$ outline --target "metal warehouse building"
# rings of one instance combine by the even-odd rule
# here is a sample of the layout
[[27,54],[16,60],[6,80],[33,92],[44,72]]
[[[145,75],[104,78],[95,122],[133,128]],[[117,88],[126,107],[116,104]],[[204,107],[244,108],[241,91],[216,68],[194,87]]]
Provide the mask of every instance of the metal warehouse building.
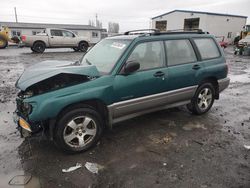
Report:
[[79,36],[83,36],[89,38],[91,43],[96,43],[101,40],[102,37],[103,39],[103,35],[106,31],[106,29],[102,29],[94,27],[95,26],[85,25],[78,25],[58,24],[51,24],[31,23],[25,23],[7,22],[0,22],[0,27],[3,26],[8,26],[11,31],[11,36],[32,35],[34,35],[42,31],[46,28],[56,28],[70,30],[72,31]]
[[232,43],[235,37],[243,28],[246,24],[247,16],[224,14],[205,12],[194,11],[180,10],[176,10],[169,12],[152,18],[152,27],[163,31],[181,29],[189,30],[190,29],[201,29],[210,33],[220,38],[224,37],[225,41]]

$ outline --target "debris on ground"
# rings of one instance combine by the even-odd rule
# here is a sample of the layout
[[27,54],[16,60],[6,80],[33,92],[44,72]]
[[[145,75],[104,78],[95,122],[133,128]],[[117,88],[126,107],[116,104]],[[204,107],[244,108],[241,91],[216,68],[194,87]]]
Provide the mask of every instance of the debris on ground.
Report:
[[196,140],[191,140],[194,142],[202,146],[203,145],[205,144],[201,142]]
[[76,163],[76,165],[68,168],[69,169],[62,169],[62,172],[65,172],[63,173],[67,172],[71,172],[76,170],[82,167],[82,164],[80,163]]
[[244,148],[248,150],[250,150],[250,145],[244,145]]
[[98,174],[98,171],[104,169],[104,166],[102,166],[96,163],[86,162],[85,165],[86,168],[91,172],[95,174]]
[[167,134],[165,136],[161,137],[160,137],[156,135],[151,135],[149,136],[153,143],[156,144],[167,144],[173,140],[171,139],[173,139],[171,135]]
[[9,182],[9,185],[20,186],[28,184],[29,180],[30,181],[32,177],[31,175],[16,175],[18,176],[14,176]]
[[197,122],[196,123],[194,122],[195,123],[190,122],[189,123],[185,125],[181,128],[183,128],[183,130],[188,131],[190,131],[194,129],[201,129],[206,130],[207,128],[203,125],[205,124],[201,124]]

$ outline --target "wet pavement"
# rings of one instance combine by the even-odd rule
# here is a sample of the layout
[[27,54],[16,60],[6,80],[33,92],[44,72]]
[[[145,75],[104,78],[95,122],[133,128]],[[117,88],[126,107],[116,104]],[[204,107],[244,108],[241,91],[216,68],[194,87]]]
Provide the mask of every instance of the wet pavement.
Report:
[[[17,187],[8,183],[11,179],[18,175],[32,176],[31,180],[24,186],[17,186],[28,188],[67,187],[133,187],[176,187],[205,188],[209,187],[222,188],[250,188],[250,150],[245,149],[243,145],[250,145],[250,57],[233,55],[233,49],[229,48],[225,50],[227,60],[229,67],[231,82],[229,87],[220,96],[220,100],[215,101],[214,105],[208,114],[200,116],[195,116],[191,114],[183,107],[166,110],[149,114],[120,123],[111,131],[106,131],[103,137],[97,146],[84,153],[73,155],[66,154],[57,149],[54,144],[42,137],[37,137],[25,140],[21,138],[12,120],[12,113],[15,109],[15,96],[17,92],[14,86],[15,82],[25,68],[40,61],[52,59],[77,61],[83,53],[76,53],[69,49],[48,50],[43,54],[34,54],[28,49],[9,48],[4,50],[0,50],[0,180],[0,188]],[[103,167],[97,174],[93,174],[83,166],[87,162],[97,163]],[[63,173],[61,170],[75,165],[80,162],[83,167],[68,173]]]

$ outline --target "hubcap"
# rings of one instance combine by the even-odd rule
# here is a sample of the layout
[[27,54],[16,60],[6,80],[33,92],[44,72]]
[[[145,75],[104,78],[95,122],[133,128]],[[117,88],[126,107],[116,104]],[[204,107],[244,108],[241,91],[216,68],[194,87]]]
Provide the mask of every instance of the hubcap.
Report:
[[71,147],[82,147],[86,145],[91,142],[94,138],[96,134],[97,130],[97,127],[95,122],[91,117],[87,116],[79,116],[68,122],[68,123],[64,130],[63,135],[63,136],[65,143]]
[[206,88],[202,89],[198,96],[198,107],[203,111],[204,111],[208,108],[209,108],[210,105],[212,101],[212,92],[210,88]]

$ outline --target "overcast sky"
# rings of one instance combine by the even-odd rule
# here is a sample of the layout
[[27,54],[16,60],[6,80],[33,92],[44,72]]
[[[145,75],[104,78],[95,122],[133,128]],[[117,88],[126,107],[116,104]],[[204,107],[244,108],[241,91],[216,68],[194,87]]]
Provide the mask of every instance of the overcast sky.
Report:
[[133,29],[148,28],[150,23],[150,18],[154,17],[172,10],[177,9],[189,10],[204,11],[248,16],[248,23],[250,23],[250,0],[171,0],[124,0],[126,1],[112,0],[50,0],[1,0],[0,21],[15,21],[14,11],[14,7],[17,7],[18,21],[23,22],[52,23],[77,24],[88,24],[88,20],[95,20],[95,14],[98,14],[98,19],[103,22],[103,27],[107,28],[107,22],[118,22],[120,25],[120,31],[130,30]]

